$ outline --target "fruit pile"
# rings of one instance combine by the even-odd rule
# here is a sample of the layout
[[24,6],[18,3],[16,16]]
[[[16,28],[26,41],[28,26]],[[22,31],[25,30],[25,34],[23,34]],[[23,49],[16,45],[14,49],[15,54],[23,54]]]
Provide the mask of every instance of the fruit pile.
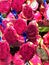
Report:
[[[47,0],[48,1],[44,0],[0,0],[0,65],[49,65],[49,3],[48,3],[49,1]],[[43,32],[44,30],[45,34],[43,34]],[[48,27],[48,31],[47,28],[44,27]],[[40,28],[43,28],[43,30],[42,29]]]

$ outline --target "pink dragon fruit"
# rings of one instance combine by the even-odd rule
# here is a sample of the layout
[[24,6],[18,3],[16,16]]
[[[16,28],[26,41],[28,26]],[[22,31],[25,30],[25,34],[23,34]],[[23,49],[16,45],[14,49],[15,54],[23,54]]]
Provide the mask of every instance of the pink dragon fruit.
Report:
[[33,24],[29,24],[26,31],[28,39],[32,42],[35,43],[39,33],[38,28],[38,26],[37,26],[32,23]]
[[22,9],[22,4],[27,0],[20,0],[22,1],[18,0],[13,0],[12,5],[12,9],[17,10],[15,11],[20,12]]
[[15,29],[11,26],[11,27],[6,28],[4,34],[4,36],[7,41],[10,45],[14,45],[15,44],[17,40],[16,33]]
[[14,27],[16,30],[18,34],[22,34],[26,29],[27,25],[26,21],[25,21],[22,19],[17,19],[15,23],[14,21]]
[[8,58],[10,53],[10,49],[8,43],[5,41],[6,42],[2,41],[4,42],[0,42],[0,60],[4,60]]
[[0,61],[0,65],[10,65],[12,60],[12,55],[10,54],[8,58],[9,59],[1,60]]
[[16,65],[24,65],[24,61],[20,58],[22,57],[17,53],[16,53],[13,58],[13,64]]
[[49,32],[43,36],[44,43],[47,45],[49,45]]
[[11,2],[13,1],[8,0],[10,1],[0,1],[0,12],[3,13],[8,13],[9,12],[11,7]]
[[[24,60],[25,61],[26,61],[30,60],[33,56],[35,52],[35,45],[34,47],[33,43],[29,42],[27,44],[23,44],[20,49],[19,52],[22,57]],[[30,43],[31,43],[31,44],[30,45]]]
[[30,5],[24,4],[22,10],[24,18],[29,19],[27,20],[31,20],[33,17],[34,16],[34,12],[33,12],[31,7],[29,6]]

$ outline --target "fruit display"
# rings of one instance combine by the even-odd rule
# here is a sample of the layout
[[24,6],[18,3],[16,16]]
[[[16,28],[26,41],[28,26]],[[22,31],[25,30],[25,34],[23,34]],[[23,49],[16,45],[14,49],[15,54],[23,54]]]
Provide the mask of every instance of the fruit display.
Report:
[[49,65],[49,0],[0,0],[0,65]]

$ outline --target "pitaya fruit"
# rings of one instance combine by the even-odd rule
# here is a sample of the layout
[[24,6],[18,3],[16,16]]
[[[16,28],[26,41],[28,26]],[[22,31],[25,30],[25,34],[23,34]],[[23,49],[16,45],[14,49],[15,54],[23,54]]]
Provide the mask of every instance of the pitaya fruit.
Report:
[[10,45],[14,45],[15,44],[17,40],[16,33],[15,29],[11,26],[11,27],[6,28],[4,34],[5,39],[6,39],[9,44]]
[[24,60],[25,61],[26,61],[30,60],[33,56],[35,52],[35,47],[32,42],[28,42],[28,43],[22,45],[19,51],[20,54]]

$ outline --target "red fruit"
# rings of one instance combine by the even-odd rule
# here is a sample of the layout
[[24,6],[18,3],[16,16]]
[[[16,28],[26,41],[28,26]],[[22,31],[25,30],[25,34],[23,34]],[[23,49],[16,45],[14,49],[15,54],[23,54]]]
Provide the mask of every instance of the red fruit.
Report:
[[41,59],[36,55],[34,55],[32,59],[31,58],[29,62],[30,64],[31,65],[42,65]]
[[18,34],[22,34],[26,29],[27,26],[26,21],[25,21],[22,19],[17,19],[15,23],[14,22],[14,27],[16,30]]
[[43,36],[43,38],[44,44],[49,45],[49,32]]
[[24,5],[22,9],[23,14],[24,18],[29,19],[29,20],[33,18],[34,14],[34,12],[33,12],[31,7],[28,5]]
[[17,10],[15,11],[20,12],[22,9],[22,4],[27,0],[20,0],[22,1],[18,0],[13,0],[12,5],[12,9]]
[[19,51],[20,54],[25,61],[26,61],[30,60],[33,56],[35,52],[35,48],[33,44],[34,43],[30,44],[32,42],[28,42],[28,43],[22,45]]
[[3,60],[1,61],[6,60],[9,58],[10,54],[10,48],[7,42],[5,41],[1,41],[0,44],[0,60]]
[[0,65],[10,65],[12,60],[12,58],[11,53],[8,58],[9,59],[1,60],[0,61]]
[[3,13],[8,13],[11,7],[11,1],[0,1],[0,12]]
[[15,44],[17,40],[16,33],[15,29],[12,27],[8,27],[10,28],[6,28],[5,31],[4,36],[7,41],[10,45],[14,45]]
[[30,41],[34,43],[35,43],[38,35],[38,27],[37,26],[33,24],[29,24],[26,31],[27,32],[27,36]]
[[13,60],[13,64],[16,65],[24,65],[24,61],[21,59],[19,54],[17,52],[14,56]]

